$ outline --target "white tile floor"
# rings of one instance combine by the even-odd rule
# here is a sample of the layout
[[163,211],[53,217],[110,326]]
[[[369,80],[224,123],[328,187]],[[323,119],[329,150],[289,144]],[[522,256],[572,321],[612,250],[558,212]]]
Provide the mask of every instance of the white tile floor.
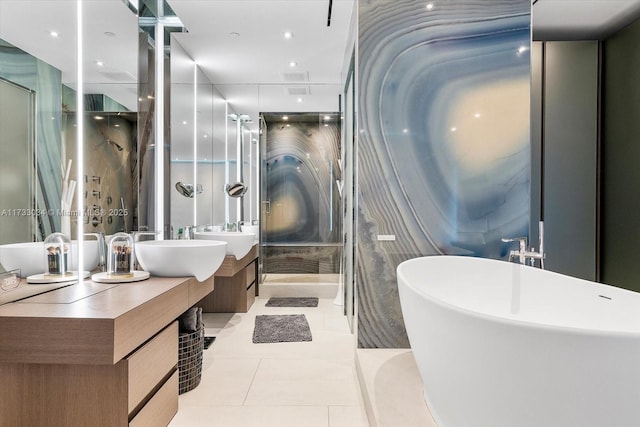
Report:
[[[333,298],[321,298],[317,308],[279,308],[265,307],[266,298],[258,298],[247,314],[204,314],[207,335],[214,335],[218,338],[204,354],[202,380],[197,388],[180,396],[178,412],[169,427],[227,426],[232,427],[284,427],[288,426],[362,427],[368,426],[359,388],[354,361],[355,350],[354,337],[350,332],[341,307],[333,305]],[[306,314],[312,334],[312,342],[264,344],[252,344],[255,317],[259,314]]]

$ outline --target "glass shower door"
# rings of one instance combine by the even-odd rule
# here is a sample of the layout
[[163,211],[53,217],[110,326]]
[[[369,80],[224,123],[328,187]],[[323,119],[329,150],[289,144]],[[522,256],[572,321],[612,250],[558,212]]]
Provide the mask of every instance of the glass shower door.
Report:
[[339,115],[335,113],[301,113],[288,115],[276,114],[266,114],[263,132],[262,179],[262,255],[263,274],[325,274],[338,275],[342,254],[340,196],[338,184],[341,177],[340,166],[340,149],[341,140]]

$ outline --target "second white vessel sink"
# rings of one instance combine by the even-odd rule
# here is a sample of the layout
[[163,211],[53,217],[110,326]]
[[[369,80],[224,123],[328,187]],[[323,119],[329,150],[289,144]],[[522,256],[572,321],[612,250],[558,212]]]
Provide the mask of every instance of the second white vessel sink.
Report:
[[226,254],[234,256],[236,259],[240,259],[247,254],[254,244],[255,234],[240,232],[194,232],[195,239],[200,240],[215,240],[227,242]]
[[155,276],[172,277],[195,276],[198,281],[204,281],[216,272],[224,260],[227,243],[223,241],[172,240],[148,241],[135,242],[134,249],[137,259],[144,270]]

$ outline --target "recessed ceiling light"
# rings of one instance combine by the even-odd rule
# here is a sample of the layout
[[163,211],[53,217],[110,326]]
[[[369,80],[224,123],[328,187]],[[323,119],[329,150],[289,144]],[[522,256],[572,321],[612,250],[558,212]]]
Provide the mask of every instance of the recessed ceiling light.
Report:
[[451,127],[451,132],[456,132],[457,130],[457,128],[455,127]]
[[115,124],[114,127],[120,127],[120,124]]
[[187,121],[182,121],[182,124],[185,125],[187,124]]
[[96,65],[100,67],[103,67],[104,65],[104,63],[103,62],[98,60],[97,62],[96,60]]
[[297,98],[297,102],[300,103],[304,102],[303,101],[303,99],[301,98]]
[[55,38],[59,37],[59,33],[55,31],[50,31],[50,36],[54,38]]
[[285,115],[286,116],[282,116],[282,119],[286,121],[286,119],[287,121],[289,117]]
[[481,116],[481,114],[479,113],[475,113],[474,116],[476,118],[480,118]]
[[293,68],[297,66],[297,62],[294,61],[290,61],[289,64],[290,67]]
[[330,116],[326,115],[324,117],[325,122],[326,120],[330,120]]
[[325,128],[326,127],[330,126],[328,124],[324,124]]
[[430,11],[434,8],[434,4],[432,3],[427,3],[426,8],[426,9]]
[[285,31],[283,34],[284,38],[287,39],[291,39],[293,36],[293,32],[289,31]]
[[102,116],[97,115],[93,117],[95,118],[93,119],[98,120],[102,120],[105,118]]
[[409,129],[405,128],[404,130],[403,128],[403,133],[406,134],[409,132]]
[[290,124],[286,124],[286,127],[290,127]]

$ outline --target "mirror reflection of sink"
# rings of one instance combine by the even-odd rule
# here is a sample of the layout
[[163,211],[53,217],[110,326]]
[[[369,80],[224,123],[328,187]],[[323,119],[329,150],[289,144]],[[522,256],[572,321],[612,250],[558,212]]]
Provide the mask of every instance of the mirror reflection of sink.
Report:
[[[37,274],[41,274],[45,272],[44,242],[25,242],[10,244],[0,245],[0,264],[7,270],[20,269],[22,278]],[[84,271],[90,271],[97,267],[99,260],[98,240],[85,240],[83,244],[84,250]],[[78,271],[77,255],[78,257],[78,245],[77,241],[72,241],[71,256],[69,259],[69,270],[74,271]]]
[[242,226],[241,224],[241,232],[246,233],[254,234],[255,236],[254,243],[258,243],[259,227],[261,226],[257,225],[247,225],[243,224]]
[[226,254],[234,256],[236,259],[240,259],[247,254],[254,244],[255,234],[242,232],[217,232],[213,231],[211,232],[194,232],[195,239],[200,240],[217,240],[227,242]]
[[166,240],[160,241],[153,240],[136,242],[134,248],[137,259],[144,270],[155,276],[174,277],[195,276],[198,281],[204,281],[216,272],[224,260],[227,243],[223,241],[172,240]]

